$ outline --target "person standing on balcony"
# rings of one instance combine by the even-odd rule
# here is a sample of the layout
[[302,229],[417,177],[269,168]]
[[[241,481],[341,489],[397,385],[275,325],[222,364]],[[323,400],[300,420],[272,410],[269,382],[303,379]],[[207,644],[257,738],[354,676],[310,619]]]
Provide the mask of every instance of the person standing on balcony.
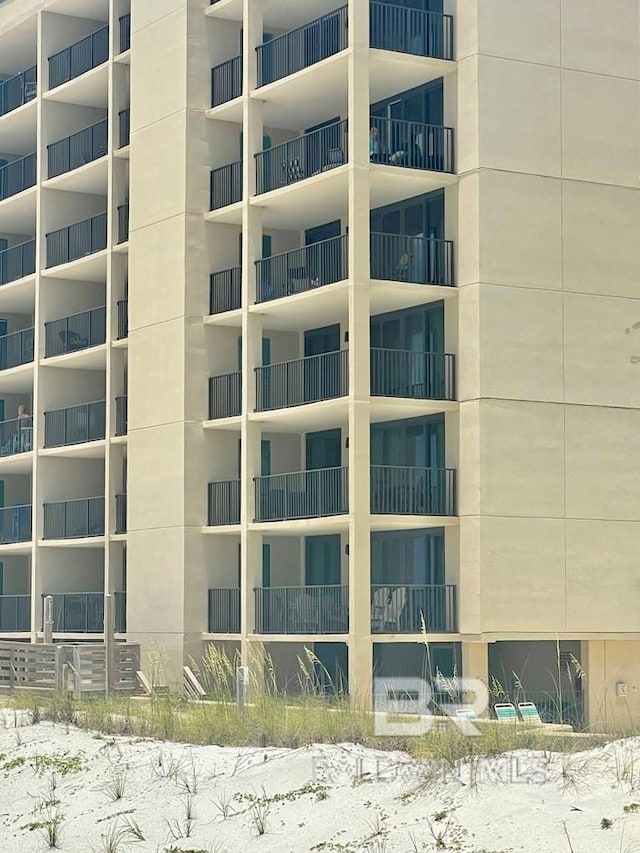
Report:
[[32,417],[25,410],[24,404],[20,404],[17,409],[18,431],[18,438],[19,448],[21,452],[31,449],[32,421]]

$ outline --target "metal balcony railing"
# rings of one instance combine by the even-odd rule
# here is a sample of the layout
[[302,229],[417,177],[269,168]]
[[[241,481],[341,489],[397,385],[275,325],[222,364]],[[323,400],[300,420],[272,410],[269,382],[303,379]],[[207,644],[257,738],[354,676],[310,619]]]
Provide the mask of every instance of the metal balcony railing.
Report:
[[393,349],[372,348],[370,366],[371,396],[378,396],[410,398],[414,399],[455,400],[455,355],[448,354],[409,351]]
[[371,116],[371,128],[376,129],[379,148],[379,153],[371,156],[372,162],[423,170],[454,173],[454,133],[453,128],[416,122]]
[[90,35],[49,57],[49,88],[52,89],[68,81],[77,77],[107,61],[109,57],[109,26],[105,26]]
[[343,514],[348,512],[348,467],[337,467],[335,468],[316,469],[259,477],[255,478],[256,521],[273,521],[289,519],[298,519]]
[[32,509],[31,505],[17,505],[0,509],[0,544],[12,544],[30,541],[32,536]]
[[208,484],[208,526],[238,524],[240,521],[240,480],[213,481]]
[[102,213],[97,215],[57,230],[46,235],[47,257],[47,267],[51,267],[72,261],[105,249],[107,241],[107,213]]
[[127,434],[128,424],[128,396],[125,395],[115,397],[116,409],[115,434],[117,436],[122,436]]
[[118,244],[128,241],[129,237],[129,204],[128,202],[123,205],[117,207],[118,215]]
[[67,317],[45,323],[45,357],[51,357],[69,353],[104,344],[106,340],[106,307],[102,306]]
[[370,274],[372,279],[445,286],[454,286],[454,270],[453,241],[413,236],[377,233],[373,232],[370,236]]
[[208,590],[208,632],[213,633],[240,633],[240,588],[215,588]]
[[128,299],[117,301],[117,338],[119,341],[128,337]]
[[31,599],[30,595],[8,595],[2,594],[0,597],[0,632],[7,633],[28,632],[30,629],[30,603]]
[[348,393],[348,350],[339,350],[256,368],[256,412],[296,406],[319,401],[342,397]]
[[454,516],[456,512],[455,469],[425,468],[405,466],[371,465],[371,514],[429,515]]
[[241,287],[242,267],[236,267],[226,270],[219,271],[210,275],[210,314],[215,314],[237,309],[241,307]]
[[44,503],[44,539],[68,539],[100,536],[104,535],[104,496],[90,498]]
[[108,123],[105,119],[47,146],[48,156],[48,177],[52,178],[80,167],[96,160],[106,155],[108,148]]
[[241,96],[242,92],[243,78],[242,55],[235,57],[212,68],[211,73],[211,106],[215,107]]
[[307,178],[336,168],[347,162],[347,131],[348,123],[346,119],[303,135],[261,152],[255,155],[256,171],[256,194],[260,194],[301,181]]
[[213,210],[221,208],[237,202],[242,199],[242,161],[237,161],[212,170],[210,174],[210,209]]
[[34,356],[34,329],[32,327],[9,334],[0,337],[0,370],[4,370],[33,362]]
[[29,240],[25,242],[0,251],[0,285],[4,285],[24,277],[35,273],[35,240]]
[[[76,593],[50,594],[53,599],[53,631],[60,633],[104,633],[104,592],[95,593]],[[115,629],[117,633],[124,633],[126,629],[126,592],[114,592],[115,614]],[[44,611],[44,600],[48,594],[42,596]]]
[[0,422],[0,457],[10,456],[29,451],[33,449],[33,422],[31,416],[23,416],[23,417]]
[[264,302],[313,289],[348,278],[348,235],[342,235],[256,261],[256,274],[257,282],[256,303]]
[[255,588],[255,607],[256,633],[296,634],[347,633],[349,628],[348,609],[348,586],[340,585],[319,585],[315,586]]
[[370,2],[370,46],[374,48],[450,60],[454,60],[453,47],[453,16],[439,13],[404,7],[383,2]]
[[285,77],[312,65],[347,48],[348,44],[347,14],[348,10],[345,6],[271,40],[256,48],[258,76],[258,86],[262,86]]
[[66,446],[105,439],[105,401],[96,401],[56,410],[45,411],[44,415],[45,423],[45,430],[44,447],[49,448]]
[[399,585],[398,584],[371,585],[371,633],[420,633],[423,623],[428,633],[456,632],[456,585]]
[[119,147],[121,148],[129,145],[130,139],[130,109],[128,108],[118,113],[119,131]]
[[119,47],[120,53],[124,52],[130,49],[131,14],[125,14],[119,18]]
[[238,371],[209,378],[209,419],[215,419],[235,416],[240,414],[242,410],[242,373]]
[[1,82],[0,83],[0,116],[12,111],[36,97],[37,91],[37,69],[35,65]]
[[5,166],[0,168],[0,201],[15,195],[35,185],[36,179],[36,155],[33,153],[7,163]]
[[115,524],[115,534],[123,534],[127,532],[127,494],[125,493],[115,494],[116,513]]

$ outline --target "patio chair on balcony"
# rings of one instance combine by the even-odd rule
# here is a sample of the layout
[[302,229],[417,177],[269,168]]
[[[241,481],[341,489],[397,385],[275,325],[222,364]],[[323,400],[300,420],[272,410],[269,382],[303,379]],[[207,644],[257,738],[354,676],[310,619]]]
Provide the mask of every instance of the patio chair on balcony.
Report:
[[387,587],[383,587],[374,593],[372,609],[372,627],[376,627],[380,630],[399,630],[401,617],[406,603],[407,592],[405,586],[397,587],[392,591]]
[[282,162],[282,167],[284,175],[284,179],[286,184],[292,183],[301,180],[306,176],[298,158],[294,158],[287,162]]
[[69,353],[89,346],[89,342],[88,338],[82,336],[74,331],[71,330],[58,332],[62,344],[64,353]]
[[293,633],[314,633],[318,631],[319,625],[319,612],[317,598],[308,592],[301,592],[297,601],[289,606],[289,624],[293,629]]

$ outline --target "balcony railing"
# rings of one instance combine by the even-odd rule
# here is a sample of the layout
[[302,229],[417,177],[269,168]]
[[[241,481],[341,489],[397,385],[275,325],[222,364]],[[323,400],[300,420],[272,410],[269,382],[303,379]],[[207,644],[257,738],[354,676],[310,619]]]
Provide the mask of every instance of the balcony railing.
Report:
[[342,235],[256,261],[257,292],[256,303],[264,302],[290,295],[307,291],[348,278],[348,235]]
[[31,416],[23,416],[23,417],[0,422],[0,457],[10,456],[33,450],[33,422]]
[[[60,633],[104,633],[104,592],[96,593],[76,593],[52,594],[53,604],[53,631]],[[115,612],[115,629],[117,633],[124,633],[126,629],[126,592],[115,592],[114,596]],[[42,597],[44,603],[45,593]]]
[[45,357],[51,357],[78,351],[104,344],[106,339],[106,307],[102,306],[67,317],[45,323]]
[[342,514],[348,512],[348,467],[335,468],[316,469],[259,477],[255,479],[256,521],[270,521],[309,518]]
[[109,28],[105,26],[79,41],[57,53],[49,57],[49,88],[52,89],[68,81],[77,77],[107,61],[109,56]]
[[398,6],[382,2],[370,2],[370,46],[374,48],[449,60],[453,60],[453,17],[449,15]]
[[454,286],[453,241],[403,235],[374,233],[370,237],[370,273],[372,279],[447,286]]
[[242,59],[242,55],[235,57],[212,68],[211,75],[211,106],[215,107],[239,97],[242,93],[243,76]]
[[0,632],[7,633],[28,632],[30,629],[30,603],[31,599],[30,595],[3,595],[0,595]]
[[44,539],[48,540],[92,537],[104,535],[104,496],[90,498],[44,503]]
[[36,177],[36,155],[33,153],[12,161],[0,168],[0,201],[15,195],[35,185]]
[[47,146],[48,156],[48,177],[52,178],[80,167],[106,155],[108,148],[108,123],[105,119]]
[[242,199],[242,161],[237,161],[212,170],[210,174],[210,209],[215,210],[237,202]]
[[225,418],[240,415],[242,408],[241,396],[242,392],[242,372],[234,372],[209,378],[209,419]]
[[4,370],[33,362],[34,357],[34,329],[31,327],[6,335],[0,337],[0,370]]
[[35,240],[30,240],[25,242],[0,251],[0,286],[30,275],[33,275],[35,271]]
[[319,401],[342,397],[348,393],[348,350],[339,350],[256,368],[256,412],[296,406]]
[[105,401],[97,401],[95,402],[82,404],[57,410],[45,411],[45,432],[44,447],[49,448],[67,446],[105,439]]
[[315,586],[255,588],[255,607],[256,633],[297,634],[348,633],[348,587],[339,585],[319,585]]
[[57,230],[46,235],[47,254],[47,267],[51,267],[72,261],[105,249],[107,241],[107,213],[102,213],[90,218]]
[[117,207],[118,215],[118,244],[125,242],[129,239],[129,204],[128,202],[123,205]]
[[371,586],[371,633],[420,633],[423,623],[428,633],[456,632],[456,585],[429,585],[425,586],[386,584]]
[[257,56],[258,86],[262,86],[306,68],[347,48],[348,44],[347,13],[349,9],[345,6],[339,9],[278,37],[256,48]]
[[240,633],[240,588],[215,588],[208,590],[208,632],[213,633]]
[[127,494],[125,493],[115,494],[115,508],[116,512],[115,525],[115,534],[123,534],[127,532]]
[[241,287],[242,267],[236,267],[227,270],[223,270],[210,275],[210,314],[215,314],[237,309],[241,307]]
[[128,337],[128,299],[117,301],[117,338],[119,341]]
[[115,436],[122,436],[127,434],[128,422],[128,396],[124,395],[115,397],[116,409],[115,432]]
[[451,516],[456,515],[455,470],[449,469],[371,465],[371,514],[430,515]]
[[397,397],[417,399],[455,400],[455,355],[449,354],[418,352],[392,349],[372,348],[370,368],[371,396]]
[[0,509],[0,544],[12,544],[31,541],[32,533],[32,509],[31,505],[17,505]]
[[346,119],[292,139],[255,155],[256,167],[256,195],[298,182],[307,178],[339,167],[347,161],[347,129],[348,123]]
[[454,172],[454,136],[453,129],[449,127],[371,116],[371,127],[376,129],[379,143],[379,153],[371,156],[372,162],[417,169],[450,173]]
[[119,129],[119,147],[121,148],[129,145],[130,139],[130,109],[126,109],[118,113]]
[[240,520],[240,480],[214,481],[208,484],[208,526],[239,524]]
[[37,69],[35,65],[28,69],[0,82],[0,116],[4,115],[9,112],[21,106],[36,97],[37,91]]
[[131,18],[130,14],[125,14],[119,18],[119,48],[121,53],[130,49],[130,40]]

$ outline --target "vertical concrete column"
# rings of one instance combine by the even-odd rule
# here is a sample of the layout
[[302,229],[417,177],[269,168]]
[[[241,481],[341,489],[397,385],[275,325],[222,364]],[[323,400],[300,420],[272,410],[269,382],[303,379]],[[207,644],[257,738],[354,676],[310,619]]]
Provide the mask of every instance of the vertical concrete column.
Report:
[[581,664],[586,674],[583,680],[583,698],[585,723],[587,727],[592,727],[611,721],[611,717],[607,693],[606,641],[594,640],[592,641],[582,641],[580,645],[580,654]]
[[348,148],[349,172],[349,243],[348,254],[350,283],[348,315],[349,327],[349,443],[348,454],[349,476],[349,690],[353,702],[369,705],[372,693],[372,649],[370,611],[370,460],[369,384],[370,312],[369,287],[369,221],[370,215],[369,192],[369,5],[358,0],[350,0],[348,10],[349,32],[348,101],[349,105]]
[[465,679],[477,679],[488,685],[489,680],[488,657],[488,643],[465,643],[461,643],[462,675]]

